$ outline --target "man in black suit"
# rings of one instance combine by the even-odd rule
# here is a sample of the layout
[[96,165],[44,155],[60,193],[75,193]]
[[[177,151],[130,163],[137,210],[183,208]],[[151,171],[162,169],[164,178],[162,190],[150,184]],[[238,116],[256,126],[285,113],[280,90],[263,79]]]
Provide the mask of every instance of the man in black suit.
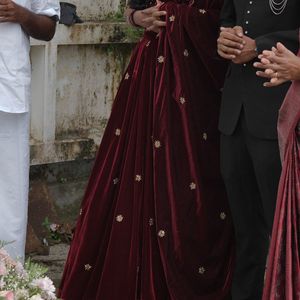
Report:
[[300,24],[300,0],[225,0],[221,16],[222,25],[218,42],[218,51],[220,56],[231,61],[226,77],[223,93],[219,127],[222,133],[221,142],[221,167],[228,194],[235,227],[237,252],[235,273],[233,282],[232,293],[233,300],[260,300],[262,296],[263,282],[270,235],[272,228],[278,184],[281,170],[277,137],[277,124],[278,112],[290,83],[269,90],[263,86],[264,79],[257,77],[253,63],[260,52],[266,49],[271,49],[277,42],[281,42],[296,53],[299,47],[298,37]]

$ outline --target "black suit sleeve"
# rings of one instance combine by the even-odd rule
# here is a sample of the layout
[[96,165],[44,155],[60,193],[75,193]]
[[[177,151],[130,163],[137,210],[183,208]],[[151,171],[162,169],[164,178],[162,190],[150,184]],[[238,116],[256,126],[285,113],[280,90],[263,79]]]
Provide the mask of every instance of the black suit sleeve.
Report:
[[140,10],[146,9],[150,5],[150,1],[148,0],[129,0],[128,2],[128,6],[133,9]]
[[233,0],[225,0],[224,3],[223,7],[222,7],[220,19],[221,19],[221,26],[226,27],[232,27],[236,26],[236,13],[234,4]]
[[256,41],[257,49],[258,53],[260,53],[265,50],[269,50],[274,46],[276,46],[277,42],[281,42],[283,44],[289,49],[296,54],[298,52],[299,48],[299,29],[294,29],[296,30],[283,31],[275,32],[261,36],[255,39]]

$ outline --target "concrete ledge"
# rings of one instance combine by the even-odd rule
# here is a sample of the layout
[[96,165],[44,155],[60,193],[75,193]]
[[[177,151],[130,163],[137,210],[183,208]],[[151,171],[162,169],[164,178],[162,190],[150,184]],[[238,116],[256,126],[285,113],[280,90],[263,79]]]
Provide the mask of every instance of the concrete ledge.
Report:
[[46,143],[31,141],[31,145],[30,149],[31,153],[31,165],[37,165],[53,163],[72,161],[77,160],[81,160],[94,159],[95,155],[97,151],[97,147],[92,139],[69,139],[67,140],[59,140],[54,142]]
[[[132,43],[137,42],[142,32],[141,30],[133,28],[124,22],[102,21],[104,22],[89,22],[81,24],[76,24],[70,27],[60,24],[58,25],[55,38],[49,43],[59,45],[73,45],[96,44]],[[47,42],[43,42],[32,39],[30,44],[33,46],[39,46],[48,44]]]

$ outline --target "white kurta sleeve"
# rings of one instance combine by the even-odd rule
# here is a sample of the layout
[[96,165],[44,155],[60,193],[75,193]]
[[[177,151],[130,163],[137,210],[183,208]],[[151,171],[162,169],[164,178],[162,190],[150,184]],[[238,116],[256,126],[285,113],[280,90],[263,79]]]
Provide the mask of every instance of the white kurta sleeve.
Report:
[[58,0],[32,0],[31,3],[31,9],[33,13],[44,15],[51,17],[60,17],[60,5]]

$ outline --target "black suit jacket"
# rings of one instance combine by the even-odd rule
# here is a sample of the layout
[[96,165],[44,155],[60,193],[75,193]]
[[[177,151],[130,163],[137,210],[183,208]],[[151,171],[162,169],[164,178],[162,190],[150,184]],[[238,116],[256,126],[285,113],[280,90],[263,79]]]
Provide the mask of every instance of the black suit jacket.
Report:
[[[230,64],[226,77],[223,94],[220,117],[219,128],[221,132],[227,135],[231,135],[234,131],[238,122],[242,108],[244,108],[248,128],[253,135],[260,138],[269,139],[277,139],[277,121],[279,109],[290,85],[289,83],[273,88],[266,88],[262,86],[265,80],[256,76],[255,72],[257,71],[253,66],[253,62],[242,65]],[[246,35],[256,40],[258,52],[268,49],[276,45],[277,42],[281,42],[295,53],[299,50],[300,4],[300,0],[289,0],[286,9],[282,14],[277,16],[272,13],[269,4],[269,0],[225,0],[221,15],[221,24],[225,27],[232,27],[236,25],[243,26]]]

